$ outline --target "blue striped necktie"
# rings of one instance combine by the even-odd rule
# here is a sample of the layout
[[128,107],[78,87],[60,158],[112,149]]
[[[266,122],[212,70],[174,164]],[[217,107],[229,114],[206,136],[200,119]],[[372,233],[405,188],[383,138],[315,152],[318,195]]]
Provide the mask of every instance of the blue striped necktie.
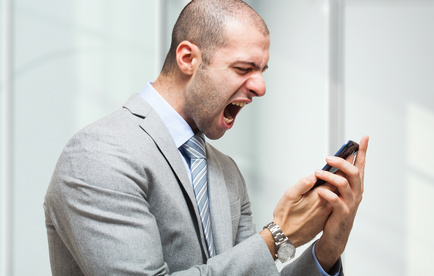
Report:
[[210,218],[209,205],[207,181],[207,167],[206,160],[205,143],[202,137],[196,135],[191,138],[182,146],[190,159],[190,168],[193,188],[199,211],[206,240],[210,257],[214,257],[215,253]]

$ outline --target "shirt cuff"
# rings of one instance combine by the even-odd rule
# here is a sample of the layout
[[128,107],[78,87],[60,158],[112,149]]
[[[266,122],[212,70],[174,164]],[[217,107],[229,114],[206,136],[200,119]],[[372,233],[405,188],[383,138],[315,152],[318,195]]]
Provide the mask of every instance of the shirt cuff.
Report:
[[342,268],[341,261],[340,257],[339,259],[333,267],[331,271],[332,271],[333,274],[329,274],[326,272],[324,270],[317,259],[316,254],[315,256],[315,251],[316,241],[312,247],[312,254],[316,264],[319,271],[322,276],[337,276],[339,275]]

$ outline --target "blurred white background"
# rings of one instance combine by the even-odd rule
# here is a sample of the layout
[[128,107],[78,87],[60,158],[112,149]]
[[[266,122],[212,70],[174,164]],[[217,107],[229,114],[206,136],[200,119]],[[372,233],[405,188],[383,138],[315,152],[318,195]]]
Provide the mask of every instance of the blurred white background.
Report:
[[[364,197],[344,257],[345,275],[432,275],[430,262],[434,257],[434,111],[434,0],[308,0],[270,1],[250,0],[250,4],[263,16],[271,32],[270,68],[265,74],[268,94],[245,108],[238,117],[235,127],[220,140],[211,142],[238,162],[249,186],[257,230],[271,220],[274,207],[283,192],[301,178],[322,167],[326,155],[334,153],[341,144],[350,138],[357,141],[366,134],[371,136],[366,172]],[[156,78],[169,45],[171,29],[180,11],[187,1],[175,0],[91,0],[38,1],[22,0],[0,0],[0,70],[1,216],[1,240],[0,275],[51,275],[42,204],[56,161],[69,138],[80,128],[121,107],[131,94],[140,92],[145,83]]]

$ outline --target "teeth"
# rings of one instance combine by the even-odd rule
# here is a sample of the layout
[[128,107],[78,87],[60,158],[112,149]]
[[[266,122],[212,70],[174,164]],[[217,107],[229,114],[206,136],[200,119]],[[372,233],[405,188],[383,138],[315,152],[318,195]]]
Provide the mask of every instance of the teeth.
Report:
[[[234,121],[233,117],[228,114],[227,116],[229,117],[224,116],[224,120],[226,124],[229,124]],[[235,102],[231,103],[232,105],[239,106],[241,108],[242,108],[247,104],[244,102]]]
[[224,117],[224,120],[226,124],[230,124],[233,120],[233,118],[228,118]]
[[233,102],[232,104],[238,106],[243,107],[247,104],[244,102]]

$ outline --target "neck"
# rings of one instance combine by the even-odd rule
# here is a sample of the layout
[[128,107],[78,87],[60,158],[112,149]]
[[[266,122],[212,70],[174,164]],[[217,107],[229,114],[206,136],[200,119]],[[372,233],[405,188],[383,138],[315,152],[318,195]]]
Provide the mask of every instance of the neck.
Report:
[[179,81],[179,79],[171,75],[161,75],[161,73],[153,84],[154,89],[182,116],[182,107],[184,103],[184,95],[185,87],[182,81]]
[[188,83],[188,79],[184,76],[164,75],[160,74],[153,84],[153,88],[165,99],[168,104],[172,106],[177,113],[181,115],[184,119],[192,128],[195,133],[197,129],[191,125],[193,124],[191,122],[187,117],[184,110],[185,102],[185,98],[186,88]]

